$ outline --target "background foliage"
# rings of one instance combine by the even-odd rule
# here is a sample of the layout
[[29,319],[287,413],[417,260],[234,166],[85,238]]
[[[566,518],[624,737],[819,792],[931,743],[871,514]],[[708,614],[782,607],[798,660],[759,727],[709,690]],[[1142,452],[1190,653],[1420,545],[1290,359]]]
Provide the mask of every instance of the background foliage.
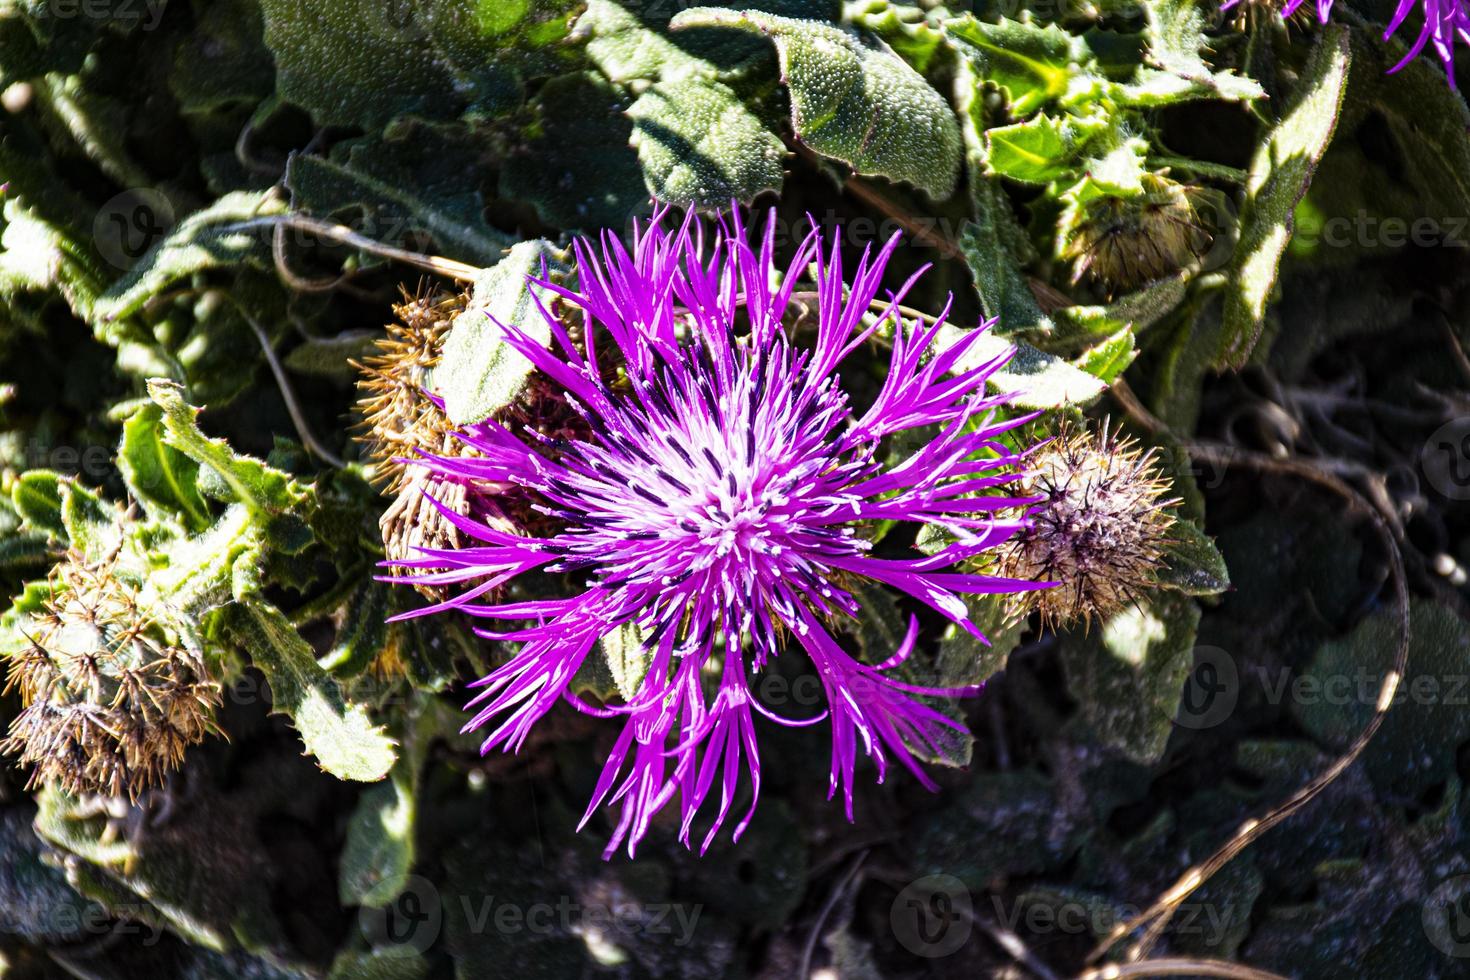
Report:
[[[1435,66],[1421,60],[1387,76],[1402,47],[1378,40],[1390,6],[1364,0],[1321,28],[1179,0],[954,4],[788,0],[695,7],[670,0],[0,0],[0,297],[0,575],[15,603],[1,623],[4,653],[20,650],[60,551],[123,552],[188,619],[227,688],[219,738],[194,749],[177,781],[139,807],[25,789],[21,772],[0,775],[0,952],[19,976],[792,976],[813,965],[846,977],[1071,974],[1118,918],[1145,905],[1236,827],[1291,794],[1345,747],[1371,714],[1397,638],[1383,544],[1342,498],[1293,476],[1190,459],[1192,440],[1301,461],[1350,483],[1390,520],[1414,597],[1406,692],[1359,763],[1195,893],[1165,933],[1158,954],[1237,960],[1288,975],[1463,976],[1470,940],[1438,918],[1470,893],[1465,494],[1425,459],[1461,438],[1469,378],[1465,250],[1470,244],[1470,114]],[[365,480],[350,433],[353,369],[418,271],[275,220],[289,212],[342,223],[378,242],[476,266],[475,304],[519,316],[524,272],[564,261],[570,234],[628,230],[652,196],[682,207],[774,206],[788,247],[812,220],[852,251],[904,230],[894,276],[935,263],[908,303],[969,326],[990,315],[1019,355],[996,382],[1026,406],[1129,415],[1106,389],[1121,377],[1155,425],[1139,428],[1174,474],[1184,525],[1159,591],[1112,621],[1054,635],[997,623],[990,649],[954,634],[925,637],[931,668],[956,683],[989,680],[982,697],[959,705],[977,738],[932,796],[907,779],[862,787],[853,826],[823,799],[826,755],[811,733],[771,731],[765,805],[746,839],[696,860],[665,835],[635,861],[599,861],[601,818],[572,833],[610,734],[570,713],[553,715],[519,756],[482,758],[460,728],[461,685],[498,655],[448,618],[382,625],[415,598],[372,580],[383,499]],[[1073,277],[1076,245],[1104,204],[1145,230],[1160,176],[1186,187],[1203,236],[1159,276]],[[454,327],[437,383],[455,420],[477,420],[514,397],[525,375],[470,319]],[[891,649],[894,599],[874,593],[857,646]],[[611,644],[590,688],[610,693],[638,663]],[[1005,929],[1031,950],[1019,967],[996,937]],[[373,669],[389,652],[406,664],[404,677]]]

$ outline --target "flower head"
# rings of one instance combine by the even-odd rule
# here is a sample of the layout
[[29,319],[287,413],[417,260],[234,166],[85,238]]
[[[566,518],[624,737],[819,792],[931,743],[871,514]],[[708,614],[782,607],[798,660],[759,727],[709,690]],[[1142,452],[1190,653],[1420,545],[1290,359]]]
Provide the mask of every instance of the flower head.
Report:
[[[655,223],[635,232],[632,252],[608,234],[599,257],[585,240],[576,245],[579,289],[532,280],[585,314],[580,334],[541,306],[556,349],[547,351],[514,325],[500,325],[508,341],[558,387],[585,424],[585,437],[563,440],[491,420],[460,433],[472,453],[426,460],[436,474],[472,485],[513,483],[532,495],[548,520],[544,533],[518,538],[477,518],[441,510],[477,547],[430,550],[409,563],[421,583],[461,587],[455,596],[408,616],[452,608],[484,620],[523,621],[522,628],[478,632],[521,645],[510,661],[479,682],[469,728],[494,724],[482,750],[519,748],[536,722],[561,699],[590,714],[622,718],[624,726],[593,793],[584,822],[603,802],[623,804],[609,853],[626,838],[630,854],[658,811],[677,797],[686,844],[694,819],[717,789],[719,800],[706,848],[736,802],[742,772],[748,774],[751,802],[735,828],[737,838],[753,814],[761,780],[755,714],[789,725],[830,719],[833,741],[829,796],[841,790],[849,814],[858,747],[884,771],[895,760],[932,786],[913,755],[937,744],[957,723],[914,696],[974,693],[909,685],[891,673],[914,650],[918,623],[885,663],[863,664],[838,645],[832,624],[860,611],[849,584],[863,579],[893,587],[979,636],[960,594],[1011,591],[1034,586],[952,568],[1009,537],[1021,523],[996,517],[1026,503],[995,492],[1013,479],[1018,455],[998,439],[1031,416],[996,421],[1000,399],[985,396],[985,380],[1006,359],[977,357],[978,329],[935,351],[945,319],[909,321],[896,308],[918,273],[875,315],[882,275],[898,240],[862,257],[846,286],[841,255],[811,234],[774,286],[774,222],[754,249],[735,214],[708,247],[690,219],[672,233]],[[649,666],[637,691],[622,705],[597,707],[580,700],[567,686],[602,636],[631,626],[639,633]],[[752,695],[751,677],[794,650],[804,651],[825,686],[827,714],[797,722],[778,717]],[[867,530],[884,521],[937,523],[956,539],[934,556],[876,557]],[[841,383],[848,358],[884,330],[891,343],[885,379],[870,404],[856,405]],[[482,597],[532,570],[566,574],[578,584],[574,595],[487,603]],[[818,271],[816,336],[801,344],[786,323],[797,276],[812,262]],[[889,465],[879,450],[890,436],[922,429],[929,435],[908,457]]]
[[1106,424],[1099,436],[1080,429],[1067,431],[1033,455],[1028,482],[1040,499],[1030,512],[1030,524],[997,552],[1001,573],[1019,578],[1057,583],[1055,587],[1027,595],[1047,624],[1055,625],[1106,617],[1118,611],[1154,585],[1156,569],[1169,539],[1174,520],[1168,508],[1177,501],[1165,498],[1171,484],[1158,473],[1150,453],[1140,453],[1131,441],[1110,436]]
[[173,640],[166,625],[140,606],[137,586],[115,575],[109,565],[71,554],[53,572],[52,595],[44,612],[33,620],[28,647],[12,656],[7,689],[19,687],[24,704],[1,747],[34,767],[32,783],[52,782],[71,792],[137,797],[146,789],[160,785],[166,774],[180,765],[185,749],[215,730],[214,711],[220,700],[218,686],[209,681],[201,657]]
[[1210,235],[1201,224],[1190,196],[1190,189],[1161,174],[1148,174],[1143,178],[1144,192],[1132,197],[1105,195],[1068,208],[1064,221],[1062,257],[1073,261],[1073,283],[1087,275],[1110,289],[1131,290],[1175,272],[1204,251],[1210,244]]

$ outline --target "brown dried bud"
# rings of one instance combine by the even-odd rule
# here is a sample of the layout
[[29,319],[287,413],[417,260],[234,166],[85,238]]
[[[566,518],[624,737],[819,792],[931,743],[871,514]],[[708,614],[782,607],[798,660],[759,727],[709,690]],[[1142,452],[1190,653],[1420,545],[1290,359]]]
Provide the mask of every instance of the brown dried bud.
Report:
[[184,647],[165,623],[140,606],[137,585],[115,575],[111,564],[92,563],[73,552],[52,571],[52,596],[28,629],[29,647],[11,658],[7,690],[19,688],[24,706],[0,747],[33,768],[30,784],[53,783],[74,794],[93,793],[137,799],[145,789],[162,785],[166,774],[180,766],[186,748],[217,732],[213,714],[220,701],[219,687],[209,680],[201,657]]

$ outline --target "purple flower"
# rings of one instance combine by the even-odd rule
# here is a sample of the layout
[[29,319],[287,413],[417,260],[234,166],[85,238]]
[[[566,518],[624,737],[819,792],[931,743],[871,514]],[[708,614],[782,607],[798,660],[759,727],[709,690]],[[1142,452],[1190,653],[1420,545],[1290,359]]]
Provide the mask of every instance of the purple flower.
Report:
[[[484,619],[522,622],[520,629],[477,631],[520,646],[509,661],[479,682],[467,730],[495,724],[481,751],[519,749],[537,721],[561,699],[592,715],[622,718],[623,729],[595,787],[583,824],[602,803],[623,805],[607,854],[626,839],[630,856],[658,811],[677,796],[686,846],[696,815],[718,794],[706,849],[734,805],[745,772],[751,800],[733,830],[737,839],[754,814],[761,781],[756,715],[784,725],[808,725],[830,717],[833,744],[829,798],[840,789],[850,818],[857,749],[874,759],[880,779],[895,759],[933,789],[913,753],[935,749],[957,723],[920,698],[973,694],[975,688],[932,688],[903,683],[892,671],[915,649],[917,621],[889,660],[872,666],[853,658],[832,635],[835,622],[860,613],[852,586],[864,580],[897,588],[978,637],[961,594],[1015,592],[1035,584],[967,573],[953,567],[1006,540],[1021,524],[997,517],[1029,502],[994,492],[1015,478],[1019,456],[997,438],[1033,416],[998,421],[985,381],[1007,357],[967,365],[982,330],[970,331],[941,351],[934,345],[945,319],[907,320],[895,309],[923,269],[884,304],[874,303],[897,237],[874,256],[865,251],[847,287],[836,244],[826,250],[814,232],[802,242],[778,286],[774,284],[774,220],[755,251],[735,214],[709,247],[689,219],[675,232],[635,228],[632,254],[609,233],[598,257],[589,241],[575,244],[579,290],[531,280],[586,312],[585,332],[575,342],[563,321],[540,305],[556,350],[545,350],[514,325],[501,325],[509,342],[562,389],[590,433],[584,440],[558,440],[486,421],[459,435],[474,454],[424,461],[441,476],[470,483],[515,484],[534,498],[556,533],[522,538],[444,509],[444,516],[478,544],[400,563],[418,571],[407,581],[463,587],[457,596],[409,615],[450,609]],[[629,703],[597,708],[570,692],[567,686],[602,636],[630,625],[638,630],[650,667]],[[752,677],[798,649],[805,652],[821,681],[829,709],[813,719],[784,719],[753,697]],[[884,521],[939,524],[954,540],[933,556],[875,558],[867,530]],[[891,344],[885,379],[869,405],[856,406],[840,383],[848,356],[881,335]],[[568,597],[495,601],[498,588],[533,570],[570,574],[582,590]],[[816,335],[799,343],[786,323],[796,279],[813,262],[817,268]],[[919,446],[897,463],[885,463],[888,437],[901,433]]]
[[[1383,36],[1388,41],[1416,7],[1422,7],[1424,21],[1419,34],[1409,51],[1389,72],[1397,72],[1417,56],[1431,43],[1445,70],[1451,87],[1456,87],[1454,72],[1454,49],[1457,39],[1470,44],[1470,13],[1467,9],[1467,0],[1399,0],[1393,16]],[[1320,23],[1327,23],[1335,0],[1312,0]],[[1307,0],[1288,0],[1281,8],[1282,19],[1290,19],[1305,4]],[[1228,0],[1220,6],[1223,11],[1244,3],[1249,4],[1253,0]]]
[[1422,51],[1426,45],[1431,43],[1445,70],[1451,87],[1455,87],[1454,62],[1454,48],[1457,38],[1470,44],[1470,15],[1467,11],[1464,0],[1400,0],[1385,33],[1385,40],[1394,34],[1414,7],[1422,3],[1424,22],[1417,38],[1406,55],[1389,72],[1397,72]]

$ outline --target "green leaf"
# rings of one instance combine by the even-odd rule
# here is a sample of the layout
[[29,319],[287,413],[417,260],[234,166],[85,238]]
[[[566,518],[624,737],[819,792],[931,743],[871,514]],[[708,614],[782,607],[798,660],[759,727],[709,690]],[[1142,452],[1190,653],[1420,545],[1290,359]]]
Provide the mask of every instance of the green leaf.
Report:
[[1066,93],[1074,76],[1083,73],[1094,60],[1085,40],[1051,24],[1041,25],[1002,18],[996,23],[986,23],[968,14],[944,22],[950,37],[970,46],[979,55],[982,75],[1007,93],[1010,115],[1017,118],[1025,117]]
[[627,111],[634,124],[632,144],[637,150],[650,193],[659,200],[681,207],[726,208],[732,199],[747,203],[761,191],[782,189],[784,145],[739,98],[734,91],[720,81],[690,80],[657,83],[641,95]]
[[1132,327],[1127,326],[1088,349],[1072,362],[1080,370],[1100,380],[1105,384],[1111,384],[1132,363],[1138,352]]
[[54,541],[64,541],[68,539],[61,512],[61,475],[50,470],[34,469],[21,474],[11,486],[11,505],[22,520],[22,528],[41,532]]
[[1082,635],[1072,632],[1063,637],[1061,657],[1069,693],[1079,702],[1081,715],[1102,742],[1140,764],[1151,764],[1161,758],[1173,726],[1183,688],[1191,670],[1200,610],[1192,599],[1164,591],[1115,614],[1098,630]]
[[956,187],[961,161],[961,136],[951,107],[918,72],[888,50],[828,24],[773,15],[751,10],[739,12],[710,8],[697,8],[679,13],[670,24],[675,30],[701,26],[729,27],[765,35],[775,42],[784,80],[791,93],[792,121],[797,137],[816,152],[849,164],[857,173],[910,182],[939,201],[948,198]]
[[129,490],[150,513],[176,517],[192,530],[203,530],[210,522],[209,506],[197,488],[198,463],[165,442],[162,424],[163,412],[158,404],[143,404],[123,424],[123,435],[117,461]]
[[[548,241],[539,240],[517,243],[502,260],[482,271],[473,285],[471,303],[456,316],[433,377],[434,390],[444,399],[446,415],[457,425],[474,424],[513,403],[534,369],[532,363],[505,341],[497,323],[514,326],[544,347],[551,342],[550,329],[538,310],[526,276],[540,276],[543,261],[564,273],[561,256]],[[552,295],[541,289],[541,301],[548,304]]]
[[236,454],[223,439],[208,439],[198,428],[196,418],[199,411],[184,400],[183,389],[176,383],[161,379],[153,379],[148,382],[148,394],[162,411],[163,443],[211,471],[222,483],[227,495],[256,514],[278,514],[288,511],[304,499],[307,492],[288,475],[255,458]]
[[400,775],[400,767],[395,767],[391,779],[367,789],[359,800],[348,825],[346,840],[340,859],[338,897],[343,905],[382,908],[403,891],[414,859],[415,799],[411,775]]
[[993,330],[1001,337],[1032,329],[1048,331],[1052,322],[1042,311],[1007,241],[1020,233],[1007,200],[993,179],[981,174],[974,174],[972,192],[976,216],[975,222],[964,229],[959,242],[961,252],[969,268],[986,315],[1000,320]]
[[61,497],[61,518],[71,545],[92,560],[99,560],[109,553],[115,551],[120,538],[120,531],[116,513],[100,496],[72,479],[64,479],[59,486]]
[[1159,105],[1188,98],[1211,98],[1232,101],[1247,101],[1262,98],[1265,92],[1256,81],[1228,72],[1216,72],[1199,54],[1210,45],[1204,32],[1205,20],[1199,0],[1150,0],[1143,8],[1147,21],[1146,32],[1149,60],[1174,79],[1161,79],[1146,69],[1140,71],[1138,86],[1133,96],[1141,105]]
[[1307,190],[1317,165],[1332,139],[1343,100],[1351,57],[1348,30],[1336,24],[1326,27],[1298,83],[1299,98],[1266,137],[1253,158],[1240,220],[1240,233],[1230,274],[1223,312],[1224,325],[1216,365],[1237,368],[1244,366],[1263,330],[1266,307],[1278,277],[1280,259],[1293,232],[1295,208]]
[[[1042,351],[1024,341],[1011,341],[987,330],[987,335],[976,342],[953,370],[960,371],[1002,355],[1013,348],[1015,355],[989,378],[989,386],[993,391],[1014,395],[1010,405],[1019,408],[1057,408],[1065,405],[1084,406],[1099,396],[1106,388],[1104,382],[1062,359]],[[948,326],[939,333],[938,344],[942,347],[957,340],[964,328]]]
[[631,148],[632,126],[624,114],[629,102],[625,92],[594,72],[563,75],[546,82],[533,104],[535,122],[525,130],[523,142],[512,148],[501,167],[499,187],[500,197],[529,201],[546,222],[565,229],[623,228],[632,216],[647,210],[647,189],[637,156]]
[[[1394,799],[1417,799],[1455,774],[1456,748],[1470,738],[1470,713],[1464,709],[1466,678],[1470,673],[1470,625],[1452,610],[1425,599],[1413,599],[1410,608],[1410,644],[1407,667],[1383,726],[1365,750],[1362,761],[1374,785]],[[1292,714],[1311,735],[1332,752],[1346,748],[1375,712],[1382,684],[1392,668],[1401,628],[1396,614],[1378,613],[1362,621],[1349,635],[1323,645],[1299,681],[1290,688]]]
[[1221,593],[1230,587],[1229,572],[1224,559],[1212,540],[1203,533],[1193,521],[1181,518],[1174,526],[1165,556],[1165,563],[1158,574],[1159,586],[1192,596],[1206,596]]
[[628,623],[603,635],[597,642],[598,653],[606,664],[618,694],[627,702],[632,700],[640,688],[647,674],[653,654],[645,647],[642,634],[636,623]]
[[[504,62],[516,60],[517,41],[550,44],[565,35],[565,3],[549,3],[533,12],[526,3],[392,3],[379,0],[339,0],[329,3],[303,3],[298,0],[262,0],[266,44],[275,56],[278,93],[287,100],[308,110],[318,125],[355,126],[373,132],[403,114],[442,119],[457,117],[468,108],[501,109],[518,94],[519,84]],[[521,30],[519,23],[527,13],[536,17]]]
[[375,782],[388,773],[395,759],[394,744],[382,730],[372,724],[363,708],[345,701],[335,681],[317,663],[311,648],[280,611],[263,602],[236,603],[226,609],[226,625],[270,684],[273,710],[286,715],[321,768],[341,779]]
[[238,267],[243,264],[269,269],[271,263],[269,236],[258,229],[236,227],[249,219],[281,213],[284,209],[284,203],[264,192],[237,191],[224,195],[209,206],[188,216],[174,227],[99,297],[93,312],[97,320],[114,320],[134,315],[150,299],[176,281],[210,269]]
[[416,120],[391,125],[385,134],[368,136],[337,146],[327,158],[294,153],[288,162],[285,181],[292,194],[292,208],[324,216],[360,211],[360,216],[349,220],[353,227],[374,240],[401,247],[409,245],[418,234],[427,234],[445,256],[480,265],[490,265],[513,240],[485,222],[486,202],[481,191],[482,172],[488,163],[487,149],[462,127],[436,126]]
[[993,128],[986,131],[988,146],[987,162],[990,172],[1028,184],[1047,184],[1071,172],[1087,142],[1107,128],[1106,119],[1100,116],[1083,117],[1039,115],[1024,122]]

